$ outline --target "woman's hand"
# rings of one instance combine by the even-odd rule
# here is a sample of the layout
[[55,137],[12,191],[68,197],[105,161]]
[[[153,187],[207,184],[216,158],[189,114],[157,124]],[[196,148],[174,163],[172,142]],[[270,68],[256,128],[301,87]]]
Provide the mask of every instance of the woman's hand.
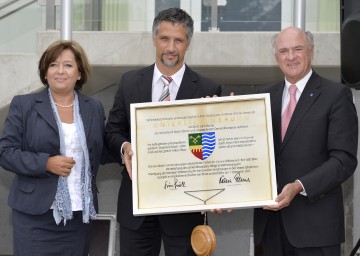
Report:
[[60,176],[69,176],[71,172],[72,167],[75,165],[75,162],[72,157],[67,157],[58,155],[58,156],[49,157],[46,167],[47,171],[48,171]]

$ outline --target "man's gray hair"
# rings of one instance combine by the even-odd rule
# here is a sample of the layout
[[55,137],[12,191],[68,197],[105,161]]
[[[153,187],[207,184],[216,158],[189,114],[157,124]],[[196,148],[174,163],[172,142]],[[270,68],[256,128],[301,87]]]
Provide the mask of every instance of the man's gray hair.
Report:
[[188,44],[190,44],[194,29],[193,24],[193,20],[189,14],[188,14],[183,10],[179,8],[170,8],[168,9],[162,10],[155,18],[153,22],[152,31],[153,37],[155,37],[158,32],[159,28],[161,22],[170,22],[175,25],[175,24],[183,26],[186,29],[187,33]]
[[[312,48],[314,45],[314,39],[313,35],[310,31],[306,31],[305,34],[306,34],[309,47]],[[276,49],[275,47],[276,41],[280,33],[277,33],[273,35],[271,39],[272,50],[274,54],[276,53]]]

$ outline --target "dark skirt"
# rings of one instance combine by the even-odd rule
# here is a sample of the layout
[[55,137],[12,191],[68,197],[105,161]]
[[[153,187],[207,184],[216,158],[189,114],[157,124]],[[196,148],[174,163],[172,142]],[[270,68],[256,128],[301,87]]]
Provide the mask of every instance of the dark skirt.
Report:
[[82,212],[74,212],[74,216],[72,220],[66,222],[66,226],[62,221],[59,225],[56,225],[53,215],[53,211],[51,210],[42,215],[33,215],[25,214],[15,210],[13,210],[13,223],[14,245],[14,256],[75,256],[87,256],[89,249],[91,226],[91,224],[84,224],[82,221]]

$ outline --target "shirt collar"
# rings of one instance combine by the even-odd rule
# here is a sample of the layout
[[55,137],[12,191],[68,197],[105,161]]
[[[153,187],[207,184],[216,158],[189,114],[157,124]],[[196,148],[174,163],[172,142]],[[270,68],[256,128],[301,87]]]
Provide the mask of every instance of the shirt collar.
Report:
[[[313,72],[311,68],[310,71],[303,77],[305,78],[303,78],[296,83],[297,89],[299,90],[300,94],[301,94],[305,87]],[[290,82],[286,80],[286,77],[285,80],[285,84],[287,91],[289,87],[292,83],[290,83]]]
[[[175,73],[176,74],[171,75],[171,77],[174,83],[178,86],[180,86],[185,70],[185,65],[184,63],[180,70]],[[155,62],[154,69],[153,80],[153,84],[157,82],[163,74],[160,71]]]

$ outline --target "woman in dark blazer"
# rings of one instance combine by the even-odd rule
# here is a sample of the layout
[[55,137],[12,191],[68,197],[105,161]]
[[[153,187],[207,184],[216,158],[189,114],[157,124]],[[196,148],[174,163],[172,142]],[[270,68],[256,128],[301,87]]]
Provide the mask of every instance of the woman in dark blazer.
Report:
[[95,181],[103,149],[104,123],[105,119],[103,107],[99,101],[84,95],[79,92],[88,79],[90,72],[90,67],[86,54],[80,45],[73,41],[57,41],[48,47],[41,57],[39,63],[39,76],[46,88],[38,93],[16,96],[12,100],[7,118],[4,125],[3,137],[0,141],[0,165],[6,170],[14,173],[15,177],[9,195],[8,204],[13,210],[14,254],[23,256],[30,255],[88,255],[91,221],[96,215],[98,205],[97,200],[97,191]]

